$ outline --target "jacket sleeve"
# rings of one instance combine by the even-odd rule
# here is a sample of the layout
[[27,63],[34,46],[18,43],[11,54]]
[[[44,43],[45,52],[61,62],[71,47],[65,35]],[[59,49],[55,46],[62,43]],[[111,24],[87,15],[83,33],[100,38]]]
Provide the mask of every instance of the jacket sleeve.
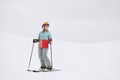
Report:
[[40,39],[40,34],[39,32],[38,39],[39,41]]
[[52,37],[50,32],[49,31],[48,40],[50,44],[52,41]]

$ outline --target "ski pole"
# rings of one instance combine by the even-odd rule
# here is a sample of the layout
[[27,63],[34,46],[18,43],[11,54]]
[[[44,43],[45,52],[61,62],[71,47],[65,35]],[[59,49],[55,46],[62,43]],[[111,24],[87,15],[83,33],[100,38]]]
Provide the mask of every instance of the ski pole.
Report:
[[52,46],[50,42],[50,46],[51,56],[51,68],[53,68],[53,64],[52,55]]
[[30,57],[28,68],[28,72],[29,70],[32,57],[33,50],[34,46],[34,42],[32,45],[32,47]]

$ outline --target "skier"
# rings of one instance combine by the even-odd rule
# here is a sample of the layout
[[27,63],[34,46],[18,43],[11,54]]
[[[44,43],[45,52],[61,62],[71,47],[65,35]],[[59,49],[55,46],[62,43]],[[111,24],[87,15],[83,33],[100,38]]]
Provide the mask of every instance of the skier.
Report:
[[47,56],[48,49],[49,47],[49,43],[50,45],[52,41],[52,37],[51,34],[48,29],[49,25],[48,21],[47,23],[46,21],[42,26],[43,30],[39,33],[38,39],[33,39],[33,41],[34,43],[39,42],[38,47],[38,54],[40,61],[41,65],[40,69],[44,69],[45,71],[45,69],[50,70],[52,70],[52,66],[48,57]]

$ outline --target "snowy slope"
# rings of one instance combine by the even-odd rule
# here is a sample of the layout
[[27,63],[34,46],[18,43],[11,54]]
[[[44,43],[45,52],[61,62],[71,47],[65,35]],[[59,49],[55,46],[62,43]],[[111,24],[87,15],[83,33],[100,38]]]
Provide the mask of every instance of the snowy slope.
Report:
[[[57,72],[41,73],[37,73],[27,72],[27,68],[30,55],[30,53],[32,45],[32,38],[20,36],[15,34],[5,33],[1,32],[0,35],[0,60],[0,80],[120,80],[120,40],[116,41],[103,42],[97,43],[77,43],[67,42],[56,40],[55,39],[52,46],[53,48],[53,53],[54,67],[62,70]],[[39,60],[37,56],[37,44],[35,44],[32,61],[31,64],[31,69],[38,69],[39,67]],[[49,51],[48,56],[50,53]]]

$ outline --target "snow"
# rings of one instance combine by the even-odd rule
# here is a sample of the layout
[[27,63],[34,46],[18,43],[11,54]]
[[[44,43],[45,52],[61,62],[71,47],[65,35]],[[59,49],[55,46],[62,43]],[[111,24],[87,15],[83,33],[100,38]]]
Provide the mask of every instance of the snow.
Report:
[[[1,9],[0,18],[0,80],[71,80],[75,79],[80,80],[120,80],[120,23],[120,0],[41,0],[34,0],[36,1],[30,0],[0,0],[0,11]],[[53,42],[52,46],[53,50],[53,54],[54,68],[61,69],[61,71],[45,73],[36,73],[28,72],[27,69],[31,51],[32,45],[32,39],[37,38],[38,36],[38,32],[42,30],[41,25],[47,21],[51,24],[49,30],[50,30],[53,38]],[[37,42],[34,47],[34,50],[31,64],[30,69],[37,69],[41,66],[38,57],[37,46]],[[48,55],[50,58],[50,49]]]
[[[109,41],[103,42],[90,43],[70,42],[62,41],[58,40],[54,40],[53,45],[52,43],[53,52],[54,68],[61,69],[61,71],[41,73],[35,73],[29,72],[27,71],[28,63],[32,46],[32,39],[34,39],[30,37],[26,37],[15,34],[4,32],[0,32],[0,57],[0,80],[74,80],[72,79],[77,80],[120,80],[120,49],[120,40]],[[36,42],[34,49],[31,65],[31,69],[38,69],[40,66],[39,60],[37,54],[37,44]],[[50,56],[50,51],[49,49],[48,56]]]

